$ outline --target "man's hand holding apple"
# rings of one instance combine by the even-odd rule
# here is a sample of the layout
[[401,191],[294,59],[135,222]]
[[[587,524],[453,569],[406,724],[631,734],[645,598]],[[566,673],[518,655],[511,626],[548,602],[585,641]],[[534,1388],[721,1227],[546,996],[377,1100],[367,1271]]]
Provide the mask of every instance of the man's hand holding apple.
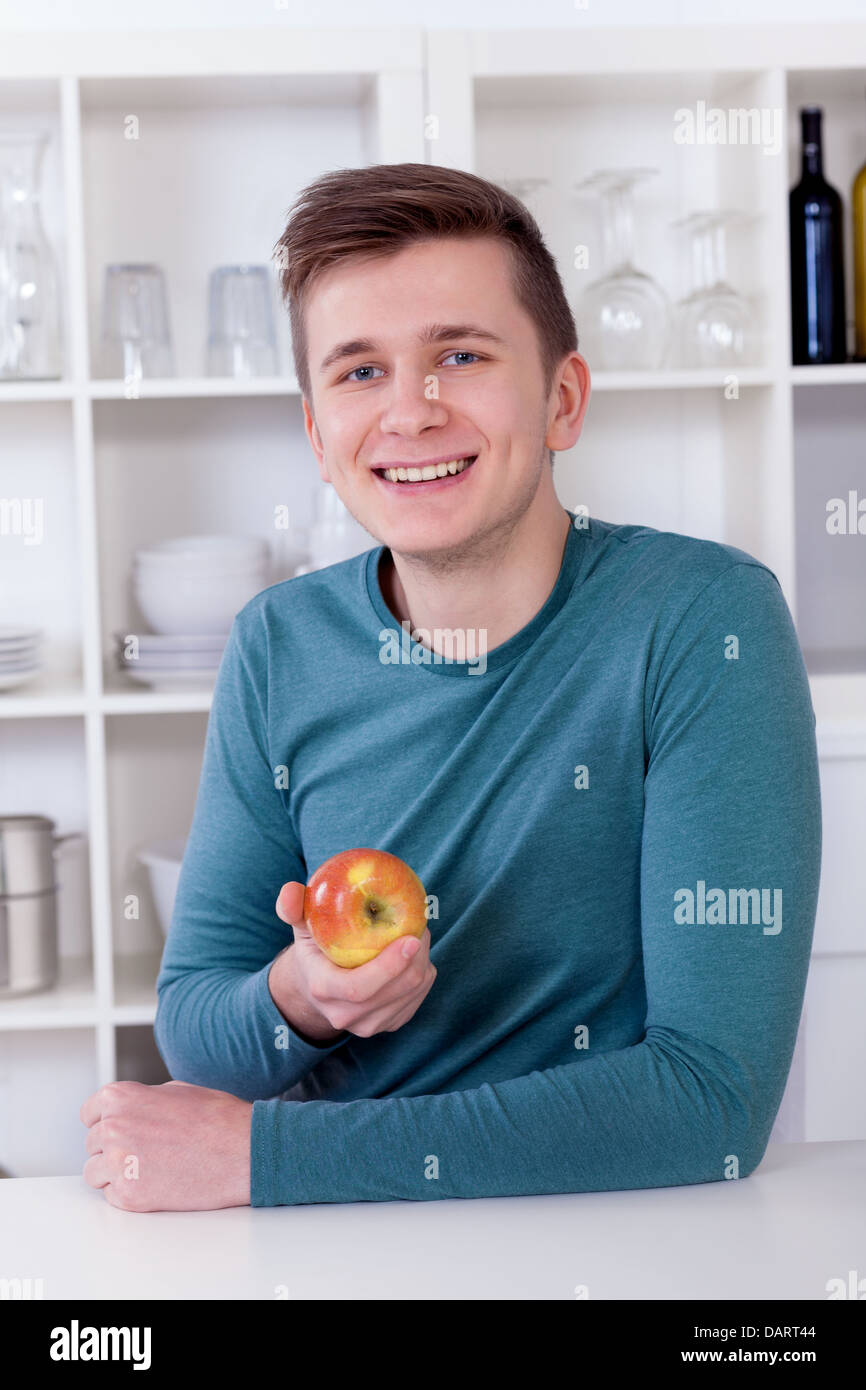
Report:
[[414,1016],[435,981],[437,972],[429,957],[431,940],[428,927],[420,937],[400,935],[366,963],[351,969],[335,964],[317,944],[304,917],[305,885],[294,880],[283,885],[276,903],[276,914],[294,929],[294,942],[275,959],[268,977],[269,990],[278,1008],[294,1030],[309,1041],[322,1044],[336,1041],[345,1031],[360,1037],[395,1031]]

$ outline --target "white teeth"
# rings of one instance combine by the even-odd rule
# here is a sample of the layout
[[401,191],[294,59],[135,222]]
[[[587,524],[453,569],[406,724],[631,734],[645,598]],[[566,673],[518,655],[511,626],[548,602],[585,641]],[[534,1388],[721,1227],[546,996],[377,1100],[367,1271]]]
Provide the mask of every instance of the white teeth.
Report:
[[414,482],[434,480],[445,476],[449,474],[454,475],[463,471],[471,461],[467,459],[460,459],[434,465],[428,465],[421,468],[388,468],[384,470],[385,475],[391,482]]

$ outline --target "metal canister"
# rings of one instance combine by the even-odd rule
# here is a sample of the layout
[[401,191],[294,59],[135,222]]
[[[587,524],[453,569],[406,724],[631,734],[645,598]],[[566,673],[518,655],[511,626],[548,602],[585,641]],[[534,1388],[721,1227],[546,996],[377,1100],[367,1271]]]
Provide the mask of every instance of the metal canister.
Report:
[[0,999],[48,989],[56,983],[58,975],[57,884],[55,873],[55,849],[62,841],[82,838],[77,833],[63,836],[55,835],[55,822],[46,816],[33,814],[0,816]]

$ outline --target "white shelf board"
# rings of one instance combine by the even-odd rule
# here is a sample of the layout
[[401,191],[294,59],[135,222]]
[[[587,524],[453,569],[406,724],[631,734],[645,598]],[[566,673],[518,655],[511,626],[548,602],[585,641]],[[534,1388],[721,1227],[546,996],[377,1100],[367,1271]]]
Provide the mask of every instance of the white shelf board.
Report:
[[165,692],[140,688],[127,693],[118,691],[104,694],[99,701],[99,708],[104,714],[117,715],[188,712],[193,711],[209,711],[213,696],[213,689]]
[[92,1027],[96,1025],[98,1012],[92,960],[88,957],[69,957],[60,959],[60,976],[56,986],[43,992],[0,1000],[0,1031]]
[[83,715],[88,708],[87,699],[80,678],[53,675],[43,671],[32,683],[0,691],[0,719],[52,717],[66,717],[72,715]]
[[[752,24],[673,24],[650,27],[608,26],[584,26],[576,10],[571,28],[467,29],[460,34],[466,68],[475,75],[504,77],[561,74],[628,76],[663,73],[675,82],[697,72],[753,71],[780,68],[818,70],[855,68],[857,55],[862,54],[863,26],[859,21]],[[448,31],[429,30],[427,43],[435,51],[441,33],[447,43]]]
[[304,74],[328,83],[341,74],[384,73],[422,68],[424,35],[420,26],[301,28],[292,25],[290,11],[285,11],[285,26],[280,25],[280,11],[274,10],[271,24],[260,28],[88,30],[50,30],[5,32],[0,50],[0,77],[37,78],[75,75],[88,82],[102,77],[109,81],[170,76],[189,84],[190,90],[199,79],[212,83],[249,74],[256,79],[272,75],[279,80]]
[[74,383],[67,379],[62,380],[30,381],[0,381],[0,403],[71,400],[75,393]]
[[135,111],[167,108],[188,110],[242,106],[357,106],[368,98],[372,73],[302,73],[266,72],[231,74],[173,74],[154,76],[81,78],[81,98],[84,111],[126,109],[133,103]]
[[676,369],[664,369],[653,371],[633,371],[623,372],[601,371],[593,373],[590,361],[591,389],[599,391],[630,391],[700,389],[723,390],[729,376],[736,376],[739,386],[766,386],[775,384],[777,376],[771,369],[763,367]]
[[811,386],[849,384],[866,384],[866,363],[848,363],[842,364],[807,366],[790,366],[789,371],[789,378],[793,385],[798,386],[807,385]]
[[[136,386],[135,395],[129,399],[219,397],[300,395],[300,387],[293,377],[266,377],[246,379],[199,377],[142,379]],[[93,379],[88,383],[87,392],[91,399],[122,399],[127,397],[127,387],[122,379]]]

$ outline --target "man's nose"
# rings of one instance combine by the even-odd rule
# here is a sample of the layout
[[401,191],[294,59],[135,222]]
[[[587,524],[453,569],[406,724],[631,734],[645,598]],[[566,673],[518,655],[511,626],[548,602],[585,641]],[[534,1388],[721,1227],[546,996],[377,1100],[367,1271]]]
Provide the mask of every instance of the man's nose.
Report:
[[424,374],[417,371],[404,371],[395,373],[388,386],[380,423],[383,430],[404,433],[413,433],[432,424],[441,424],[446,418],[446,409],[439,396],[439,379],[434,373]]

